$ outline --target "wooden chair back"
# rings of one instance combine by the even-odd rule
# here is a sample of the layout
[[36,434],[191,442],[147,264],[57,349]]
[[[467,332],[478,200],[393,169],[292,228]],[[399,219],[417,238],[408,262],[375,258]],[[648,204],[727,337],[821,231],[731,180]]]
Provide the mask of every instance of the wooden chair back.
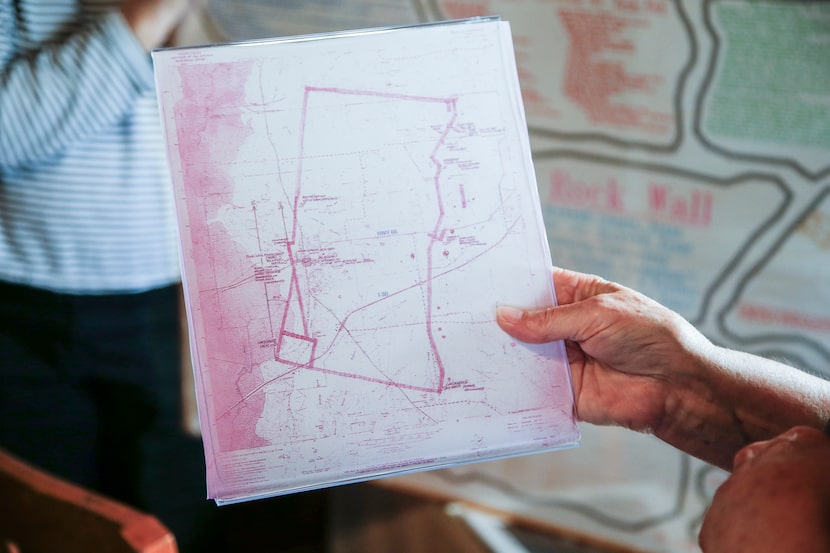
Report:
[[178,549],[173,535],[156,517],[52,475],[0,449],[0,546],[0,552],[17,553],[177,553]]

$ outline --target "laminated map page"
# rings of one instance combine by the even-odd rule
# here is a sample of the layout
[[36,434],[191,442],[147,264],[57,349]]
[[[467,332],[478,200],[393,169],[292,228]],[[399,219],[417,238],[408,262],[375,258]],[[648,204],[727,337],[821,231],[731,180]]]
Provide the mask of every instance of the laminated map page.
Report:
[[197,400],[206,460],[208,496],[222,504],[431,469],[571,447],[580,444],[570,374],[563,342],[529,346],[512,340],[494,321],[497,306],[547,307],[554,304],[549,243],[545,233],[508,23],[492,17],[421,25],[153,51],[155,73],[180,229],[182,266]]

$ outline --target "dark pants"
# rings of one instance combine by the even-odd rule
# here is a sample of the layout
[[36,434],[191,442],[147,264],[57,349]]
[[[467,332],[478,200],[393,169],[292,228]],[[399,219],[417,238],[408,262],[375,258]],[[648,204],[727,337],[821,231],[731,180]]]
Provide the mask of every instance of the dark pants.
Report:
[[182,432],[180,370],[181,361],[179,291],[176,285],[135,295],[79,296],[56,294],[21,286],[0,284],[0,445],[28,461],[68,479],[155,514],[176,533],[183,551],[200,540],[217,508],[205,499],[204,462],[200,441]]

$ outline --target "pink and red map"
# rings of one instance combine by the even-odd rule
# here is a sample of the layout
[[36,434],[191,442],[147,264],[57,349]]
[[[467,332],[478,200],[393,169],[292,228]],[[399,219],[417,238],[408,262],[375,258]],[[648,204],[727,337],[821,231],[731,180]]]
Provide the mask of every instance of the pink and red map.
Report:
[[157,51],[154,57],[181,232],[183,271],[210,498],[230,502],[413,471],[572,446],[579,442],[567,363],[561,342],[534,347],[514,342],[493,321],[497,305],[545,306],[553,303],[548,241],[545,235],[507,24],[498,20],[468,24],[450,24],[311,40],[265,42]]

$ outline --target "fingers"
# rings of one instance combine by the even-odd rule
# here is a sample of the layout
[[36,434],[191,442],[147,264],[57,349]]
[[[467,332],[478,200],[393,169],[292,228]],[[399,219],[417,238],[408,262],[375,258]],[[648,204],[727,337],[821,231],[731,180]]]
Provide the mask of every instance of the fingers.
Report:
[[582,301],[598,294],[611,293],[621,290],[620,286],[596,276],[559,268],[553,266],[552,275],[558,306],[539,310],[529,310],[508,306],[501,306],[497,309],[496,320],[500,327],[511,336],[525,343],[542,343],[565,339],[578,341],[585,334],[583,327],[591,321],[592,317],[586,318]]
[[543,343],[568,338],[570,333],[568,326],[561,321],[553,312],[558,308],[552,308],[540,310],[525,310],[508,306],[499,306],[496,313],[496,321],[503,330],[513,337],[523,342],[530,343]]
[[733,460],[733,471],[749,466],[761,461],[773,459],[775,455],[785,454],[793,449],[814,447],[819,446],[829,448],[826,434],[814,428],[806,426],[797,426],[769,440],[755,442],[739,450]]
[[569,270],[553,267],[552,274],[553,284],[556,296],[556,300],[559,305],[568,304],[574,302],[574,294],[578,287],[579,281],[579,274]]
[[583,300],[595,295],[620,291],[623,287],[602,278],[598,276],[560,268],[552,267],[552,275],[557,303],[563,305]]

